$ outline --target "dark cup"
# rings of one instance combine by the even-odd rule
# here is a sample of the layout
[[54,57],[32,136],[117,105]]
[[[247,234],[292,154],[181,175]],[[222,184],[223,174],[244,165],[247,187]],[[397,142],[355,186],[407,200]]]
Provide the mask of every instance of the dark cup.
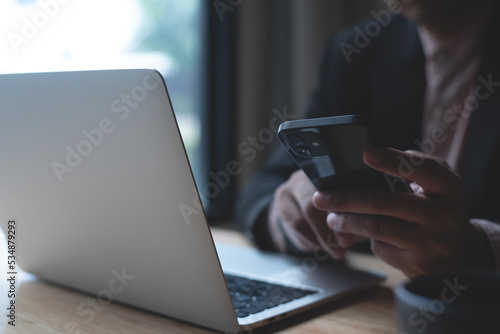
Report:
[[395,298],[399,329],[399,334],[444,334],[451,333],[455,334],[476,333],[487,334],[491,333],[500,334],[500,274],[489,272],[459,272],[457,273],[443,273],[421,276],[397,287],[395,293]]

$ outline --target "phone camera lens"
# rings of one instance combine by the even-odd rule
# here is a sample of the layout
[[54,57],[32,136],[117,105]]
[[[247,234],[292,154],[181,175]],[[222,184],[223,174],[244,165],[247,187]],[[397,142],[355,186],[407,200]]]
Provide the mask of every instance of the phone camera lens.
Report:
[[305,157],[310,157],[311,155],[311,151],[308,149],[304,147],[300,147],[296,149],[295,152],[297,155]]
[[297,146],[304,145],[304,141],[301,137],[297,136],[287,136],[287,138],[286,138],[289,145],[293,146]]

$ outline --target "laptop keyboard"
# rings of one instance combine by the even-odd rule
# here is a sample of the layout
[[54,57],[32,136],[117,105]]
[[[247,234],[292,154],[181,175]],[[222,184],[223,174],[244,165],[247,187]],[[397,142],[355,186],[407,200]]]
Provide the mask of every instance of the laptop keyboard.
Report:
[[225,278],[227,283],[236,313],[239,318],[242,318],[293,300],[315,293],[314,291],[305,290],[276,284],[269,283],[257,280],[249,279],[242,277],[225,274]]

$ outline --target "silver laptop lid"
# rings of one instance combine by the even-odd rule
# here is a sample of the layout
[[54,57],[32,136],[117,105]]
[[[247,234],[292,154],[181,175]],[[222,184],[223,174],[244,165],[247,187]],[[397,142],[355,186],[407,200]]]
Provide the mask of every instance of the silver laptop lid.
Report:
[[165,86],[159,73],[152,70],[115,70],[101,71],[0,75],[0,219],[5,232],[8,220],[16,219],[18,227],[18,262],[23,269],[46,279],[98,295],[106,300],[115,300],[226,332],[234,332],[238,325],[207,224],[197,196],[190,168]]

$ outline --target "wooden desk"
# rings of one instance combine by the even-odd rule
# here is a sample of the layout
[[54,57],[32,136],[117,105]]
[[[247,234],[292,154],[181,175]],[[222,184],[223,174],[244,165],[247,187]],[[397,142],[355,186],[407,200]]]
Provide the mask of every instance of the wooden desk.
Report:
[[[7,309],[9,305],[7,277],[7,253],[5,239],[0,237],[0,270],[3,274],[0,284],[0,333],[62,333],[75,334],[98,333],[149,333],[214,333],[208,330],[125,306],[112,303],[107,305],[96,313],[92,321],[86,322],[87,316],[83,317],[77,314],[78,306],[91,297],[72,290],[65,289],[46,283],[27,273],[18,274],[15,327],[8,325]],[[393,297],[393,288],[404,280],[404,275],[372,256],[348,253],[348,261],[353,267],[373,269],[387,273],[388,277],[381,287],[346,298],[338,302],[274,324],[257,331],[254,333],[364,333],[397,333]],[[216,240],[230,243],[251,245],[237,232],[213,228],[213,235]]]

